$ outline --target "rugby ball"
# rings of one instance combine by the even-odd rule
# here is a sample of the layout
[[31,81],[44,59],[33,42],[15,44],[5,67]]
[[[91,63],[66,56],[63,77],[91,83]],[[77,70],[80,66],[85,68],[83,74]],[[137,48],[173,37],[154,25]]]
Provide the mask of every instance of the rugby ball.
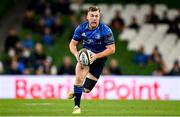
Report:
[[81,64],[87,66],[91,65],[90,64],[90,58],[92,54],[93,53],[89,50],[85,48],[82,48],[79,52],[79,59]]

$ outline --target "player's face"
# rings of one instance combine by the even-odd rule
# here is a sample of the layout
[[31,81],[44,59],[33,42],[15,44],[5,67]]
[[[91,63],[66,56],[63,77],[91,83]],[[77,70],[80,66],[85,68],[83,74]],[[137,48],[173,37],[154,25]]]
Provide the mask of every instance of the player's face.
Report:
[[92,11],[94,12],[90,11],[89,11],[87,15],[87,19],[89,23],[90,28],[95,28],[99,25],[100,19],[100,12],[98,11]]

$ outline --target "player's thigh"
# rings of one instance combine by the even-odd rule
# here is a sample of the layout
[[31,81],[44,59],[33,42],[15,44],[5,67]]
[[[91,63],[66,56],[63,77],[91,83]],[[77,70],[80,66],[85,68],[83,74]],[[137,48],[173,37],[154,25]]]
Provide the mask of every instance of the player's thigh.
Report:
[[78,62],[76,66],[76,71],[75,69],[76,75],[76,79],[75,83],[78,84],[82,84],[89,70],[89,67],[88,66],[84,66],[82,65]]
[[90,73],[88,73],[86,77],[87,78],[91,79],[92,80],[97,81],[99,79]]
[[90,65],[90,68],[89,73],[95,77],[95,78],[99,79],[100,76],[102,72],[104,66],[107,59],[108,58],[101,58],[103,59],[98,59],[93,62],[94,63]]

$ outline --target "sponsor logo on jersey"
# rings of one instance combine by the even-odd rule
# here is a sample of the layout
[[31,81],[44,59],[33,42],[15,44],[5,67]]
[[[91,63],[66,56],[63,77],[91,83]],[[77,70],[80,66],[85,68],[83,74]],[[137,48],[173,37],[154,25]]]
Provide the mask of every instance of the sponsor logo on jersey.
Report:
[[86,34],[84,33],[83,32],[81,36],[86,37]]

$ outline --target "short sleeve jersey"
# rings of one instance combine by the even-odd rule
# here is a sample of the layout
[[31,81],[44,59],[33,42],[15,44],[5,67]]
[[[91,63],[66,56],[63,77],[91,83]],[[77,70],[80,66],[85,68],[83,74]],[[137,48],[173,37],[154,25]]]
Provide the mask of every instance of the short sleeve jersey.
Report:
[[115,43],[113,34],[110,28],[106,25],[105,24],[100,22],[97,28],[93,29],[89,29],[89,25],[88,22],[84,22],[82,23],[75,29],[72,39],[76,40],[77,41],[82,41],[83,43],[83,48],[86,48],[90,50],[95,53],[97,53],[101,52],[105,50],[107,45],[110,45]]

